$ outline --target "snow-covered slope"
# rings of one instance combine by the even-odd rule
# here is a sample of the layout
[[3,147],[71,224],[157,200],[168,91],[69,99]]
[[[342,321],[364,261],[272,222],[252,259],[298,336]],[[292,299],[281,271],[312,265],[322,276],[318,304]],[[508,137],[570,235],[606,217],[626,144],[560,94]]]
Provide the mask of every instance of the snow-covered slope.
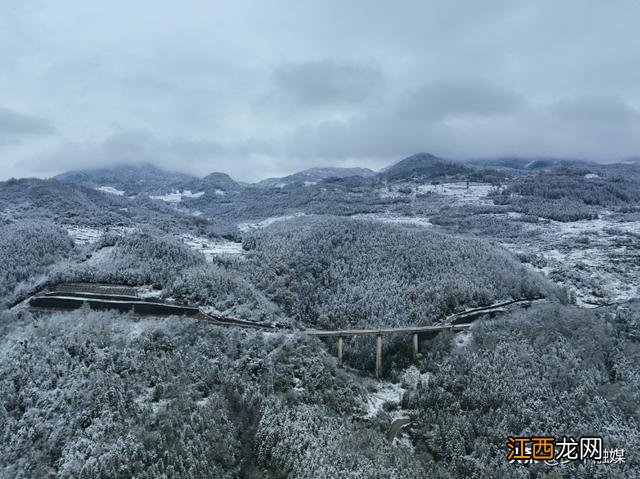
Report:
[[292,185],[300,184],[308,186],[329,178],[344,178],[353,176],[368,177],[374,176],[375,172],[367,168],[351,168],[329,167],[316,167],[298,172],[294,174],[279,178],[270,178],[260,181],[258,185],[264,187],[282,187]]

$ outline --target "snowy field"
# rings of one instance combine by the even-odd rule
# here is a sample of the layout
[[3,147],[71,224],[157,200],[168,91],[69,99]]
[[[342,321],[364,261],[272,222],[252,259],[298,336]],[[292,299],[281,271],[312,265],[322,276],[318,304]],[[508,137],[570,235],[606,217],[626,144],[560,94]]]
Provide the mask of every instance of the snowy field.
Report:
[[458,182],[416,185],[411,183],[406,183],[399,184],[379,190],[378,194],[383,198],[414,197],[418,194],[435,194],[450,198],[457,204],[494,204],[491,200],[487,199],[487,196],[494,186],[486,183],[475,183]]
[[598,219],[563,223],[555,221],[528,225],[528,229],[532,232],[532,240],[515,243],[502,243],[506,248],[516,253],[523,253],[540,256],[543,260],[532,266],[546,275],[555,282],[568,287],[575,294],[578,305],[587,307],[610,302],[622,302],[638,296],[640,292],[640,222],[615,222],[607,215],[603,215]]
[[181,237],[182,241],[191,248],[204,254],[207,262],[212,262],[215,257],[229,255],[242,255],[244,251],[241,243],[224,240],[215,240],[204,237],[198,237],[190,234],[186,234]]
[[[427,372],[422,373],[414,366],[409,366],[402,374],[400,383],[381,381],[374,383],[370,386],[370,391],[366,398],[366,411],[365,418],[370,418],[374,417],[384,410],[386,404],[388,409],[392,409],[391,414],[393,418],[410,415],[410,411],[401,408],[401,404],[404,393],[408,390],[415,390],[421,387],[423,388],[427,386],[431,378],[431,373]],[[470,339],[466,337],[460,340],[461,345],[468,343]],[[455,334],[454,340],[460,337],[460,334]]]
[[63,226],[69,235],[77,245],[86,245],[95,243],[108,229],[111,232],[122,234],[133,231],[135,229],[131,227],[121,227],[99,228],[68,226]]
[[564,222],[550,221],[550,225],[562,235],[577,235],[585,233],[591,233],[602,234],[607,229],[613,229],[627,233],[640,234],[640,221],[624,222],[617,222],[610,219],[609,215],[603,214],[598,219],[588,220],[583,220],[572,222]]
[[303,213],[295,213],[297,214],[270,217],[260,221],[256,222],[244,222],[237,225],[239,230],[242,232],[246,232],[255,229],[263,228],[268,226],[273,223],[279,221],[284,221],[306,215]]
[[429,184],[421,185],[416,188],[419,193],[433,193],[448,197],[455,199],[457,203],[469,204],[473,203],[480,204],[492,204],[494,203],[486,198],[493,186],[485,183],[471,183],[467,186],[466,182],[454,182],[456,183]]
[[[216,240],[204,237],[199,237],[189,234],[184,234],[179,238],[189,247],[204,254],[207,262],[212,262],[214,257],[224,255],[242,255],[244,251],[241,243],[220,239]],[[67,232],[77,245],[88,245],[96,243],[98,240],[107,230],[106,228],[72,227],[66,227]],[[105,258],[109,251],[109,248],[103,248],[93,254],[92,258],[89,260],[97,264]],[[124,233],[129,232],[134,230],[134,228],[126,227],[108,228],[110,232]]]
[[108,186],[103,186],[96,188],[99,191],[101,191],[105,193],[113,194],[119,196],[123,196],[125,192],[126,191],[120,190],[116,190],[118,189]]
[[76,244],[83,245],[95,243],[103,234],[103,230],[101,229],[85,227],[75,227],[71,226],[65,228],[70,237],[73,239]]
[[180,203],[183,198],[198,198],[205,194],[202,192],[192,193],[190,190],[185,190],[181,191],[174,191],[170,193],[164,195],[150,196],[151,199],[154,199],[164,201],[168,203]]
[[366,399],[366,409],[367,411],[364,417],[369,418],[375,417],[378,414],[383,410],[385,404],[391,404],[398,408],[401,402],[403,394],[406,390],[400,384],[387,382],[380,382],[374,386],[375,390],[369,393]]

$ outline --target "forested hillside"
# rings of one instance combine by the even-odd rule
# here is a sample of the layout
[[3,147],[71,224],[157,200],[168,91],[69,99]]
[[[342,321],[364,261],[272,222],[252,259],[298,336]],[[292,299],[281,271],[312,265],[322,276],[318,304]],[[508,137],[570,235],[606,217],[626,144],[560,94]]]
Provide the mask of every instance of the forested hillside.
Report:
[[54,180],[20,179],[0,182],[0,219],[17,220],[28,219],[53,222],[59,225],[102,228],[125,227],[139,226],[149,224],[167,231],[194,231],[201,230],[216,234],[227,234],[231,228],[225,223],[198,217],[172,207],[160,201],[155,201],[144,195],[134,198],[120,196],[73,184],[65,184]]
[[23,222],[11,222],[0,225],[0,308],[15,299],[14,290],[22,284],[22,289],[29,289],[29,280],[36,280],[39,275],[42,279],[53,264],[69,256],[73,248],[73,243],[66,232],[53,224],[44,222],[21,221]]
[[168,188],[179,189],[197,179],[192,176],[175,172],[165,171],[150,164],[132,165],[125,164],[111,168],[104,168],[90,169],[67,172],[56,176],[56,180],[62,183],[71,183],[86,186],[91,188],[110,187],[122,192],[121,194],[129,196],[138,194],[142,192],[149,193],[161,192]]
[[[376,430],[350,419],[352,414],[362,412],[365,390],[349,375],[336,369],[318,341],[306,342],[286,336],[204,327],[190,320],[143,320],[111,313],[79,312],[41,319],[2,314],[0,342],[0,440],[5,451],[0,456],[0,476],[13,478],[54,477],[80,479],[135,477],[143,478],[178,477],[255,478],[316,477],[320,474],[355,474],[347,477],[370,477],[371,472],[386,477],[414,477],[418,464],[412,459],[409,447],[388,445]],[[324,448],[327,440],[339,437],[331,451]],[[358,446],[367,444],[367,456],[363,458]]]
[[[546,478],[636,477],[640,472],[637,456],[640,419],[638,412],[638,306],[614,313],[586,313],[568,307],[553,305],[508,318],[477,324],[463,341],[444,334],[424,343],[422,360],[407,370],[397,369],[390,374],[406,389],[401,406],[412,421],[402,442],[387,443],[383,438],[394,412],[387,409],[365,419],[366,380],[356,371],[337,369],[321,342],[287,334],[271,334],[206,327],[191,320],[136,318],[132,316],[81,311],[37,318],[4,312],[0,316],[0,437],[5,451],[0,456],[0,474],[4,477],[116,478],[197,477],[292,479],[324,477],[385,478],[441,477]],[[506,463],[506,435],[523,436],[541,433],[553,435],[602,435],[607,447],[625,447],[628,465],[520,466]]]
[[426,179],[431,180],[448,178],[449,179],[456,178],[463,179],[473,172],[473,169],[459,162],[443,159],[427,153],[418,153],[402,160],[384,169],[379,175],[382,179],[393,181],[411,179]]
[[205,262],[204,256],[173,237],[153,228],[147,228],[122,235],[106,233],[93,247],[91,256],[86,261],[61,268],[56,271],[56,281],[81,281],[133,285],[153,285],[159,287],[167,287],[182,270]]
[[[616,313],[587,311],[558,306],[548,306],[495,321],[481,322],[472,328],[470,340],[463,345],[439,338],[431,344],[419,366],[421,371],[430,371],[432,375],[427,387],[411,390],[404,398],[404,406],[416,411],[414,427],[416,454],[433,458],[457,477],[490,477],[494,478],[561,477],[585,479],[595,477],[637,477],[640,472],[638,452],[640,445],[640,411],[637,400],[640,386],[640,335],[639,308],[637,304]],[[504,461],[506,436],[525,437],[538,434],[556,436],[602,436],[607,448],[625,448],[628,466],[570,465],[551,468],[542,464],[517,467]]]
[[[87,479],[208,477],[277,479],[354,478],[545,478],[638,477],[640,313],[637,305],[638,203],[634,165],[558,167],[529,165],[491,170],[419,155],[396,165],[395,174],[297,181],[280,187],[239,185],[222,173],[188,181],[200,188],[190,194],[150,198],[141,186],[135,198],[94,189],[99,185],[49,180],[12,180],[0,184],[0,443],[0,478],[54,477]],[[226,329],[193,319],[148,317],[86,309],[58,314],[29,311],[25,298],[63,281],[130,285],[141,295],[172,303],[197,305],[211,314],[270,324],[277,331]],[[507,435],[602,435],[607,448],[625,448],[627,465],[518,466],[505,461]],[[344,368],[336,368],[336,341],[304,336],[306,329],[399,327],[442,323],[452,314],[506,300],[545,298],[476,321],[467,332],[420,335],[420,354],[412,355],[410,334],[385,334],[382,344],[382,378],[374,378],[374,340],[371,336],[344,339]],[[410,423],[392,443],[384,437],[396,417],[410,417]],[[158,173],[145,191],[165,193],[172,176]],[[138,180],[122,178],[133,191]]]
[[164,290],[166,296],[202,306],[208,311],[221,314],[225,316],[256,321],[276,322],[281,324],[290,323],[290,319],[283,314],[280,307],[264,295],[239,269],[234,262],[222,261],[212,264],[199,264],[182,271],[173,278]]
[[132,165],[125,164],[111,168],[88,169],[68,172],[55,176],[54,179],[62,183],[75,184],[95,189],[106,188],[113,194],[123,196],[154,195],[160,195],[174,191],[190,191],[194,193],[204,190],[212,193],[217,189],[224,191],[239,189],[239,185],[225,173],[214,172],[202,178],[173,171],[165,171],[150,164]]
[[68,224],[109,225],[113,226],[127,224],[128,212],[124,210],[130,204],[126,198],[107,194],[88,188],[66,185],[53,180],[24,179],[6,181],[0,184],[0,208],[5,216],[17,218],[28,218],[39,219],[43,218]]
[[640,0],[601,1],[311,1],[267,0],[106,1],[0,0],[0,479],[640,479]]
[[583,168],[563,168],[530,176],[521,176],[498,194],[493,195],[493,199],[496,204],[509,204],[516,207],[518,211],[567,222],[576,220],[597,218],[598,208],[606,208],[610,210],[623,212],[636,211],[640,208],[640,169],[629,166],[624,167],[617,165],[611,167]]
[[450,313],[468,307],[488,305],[499,300],[542,297],[566,301],[565,295],[542,276],[528,270],[507,252],[484,241],[462,237],[456,237],[430,230],[334,218],[302,217],[255,231],[245,237],[242,244],[250,252],[247,273],[260,288],[290,316],[299,319],[309,326],[322,328],[426,325],[441,321]]

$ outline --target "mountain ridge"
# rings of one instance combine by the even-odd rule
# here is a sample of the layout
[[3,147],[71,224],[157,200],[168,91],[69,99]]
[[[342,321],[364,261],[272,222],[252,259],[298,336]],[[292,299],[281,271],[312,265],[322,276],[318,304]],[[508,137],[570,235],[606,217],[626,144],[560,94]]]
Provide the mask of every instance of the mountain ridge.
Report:
[[[89,168],[69,171],[56,175],[53,179],[62,182],[134,196],[140,193],[154,195],[183,191],[220,193],[240,190],[244,188],[279,188],[291,186],[308,186],[329,180],[340,180],[351,178],[366,182],[373,180],[387,181],[453,179],[463,179],[482,169],[491,169],[518,174],[524,174],[560,168],[593,167],[607,165],[585,160],[539,157],[502,157],[496,158],[456,160],[443,158],[424,151],[399,160],[378,171],[360,167],[313,167],[284,176],[268,178],[252,183],[238,182],[225,172],[213,172],[203,177],[167,170],[149,163],[139,164],[124,164],[106,168]],[[637,165],[638,159],[631,159],[621,164]]]
[[399,180],[420,178],[427,179],[432,179],[446,177],[456,177],[472,173],[474,169],[459,161],[441,158],[429,153],[417,153],[401,160],[380,171],[377,176],[386,180]]
[[279,185],[285,186],[308,182],[316,182],[332,178],[343,178],[355,176],[366,178],[375,176],[376,172],[368,168],[356,167],[313,167],[282,177],[267,178],[256,183],[258,186],[267,187],[276,187]]

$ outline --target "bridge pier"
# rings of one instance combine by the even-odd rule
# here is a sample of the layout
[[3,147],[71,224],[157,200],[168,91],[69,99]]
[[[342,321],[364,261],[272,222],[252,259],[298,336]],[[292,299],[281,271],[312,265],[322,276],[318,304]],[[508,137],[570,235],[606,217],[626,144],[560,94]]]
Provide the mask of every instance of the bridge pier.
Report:
[[375,369],[375,373],[377,378],[381,377],[382,369],[382,334],[378,333],[376,336],[376,350]]
[[375,374],[379,379],[382,375],[382,336],[385,334],[412,334],[412,349],[414,357],[419,353],[419,333],[451,331],[452,332],[460,331],[470,327],[471,323],[464,323],[462,324],[452,324],[411,327],[366,329],[354,330],[356,329],[333,330],[326,330],[328,331],[316,330],[304,331],[305,335],[309,336],[338,338],[336,363],[338,367],[343,367],[344,337],[367,336],[376,336],[375,353]]

